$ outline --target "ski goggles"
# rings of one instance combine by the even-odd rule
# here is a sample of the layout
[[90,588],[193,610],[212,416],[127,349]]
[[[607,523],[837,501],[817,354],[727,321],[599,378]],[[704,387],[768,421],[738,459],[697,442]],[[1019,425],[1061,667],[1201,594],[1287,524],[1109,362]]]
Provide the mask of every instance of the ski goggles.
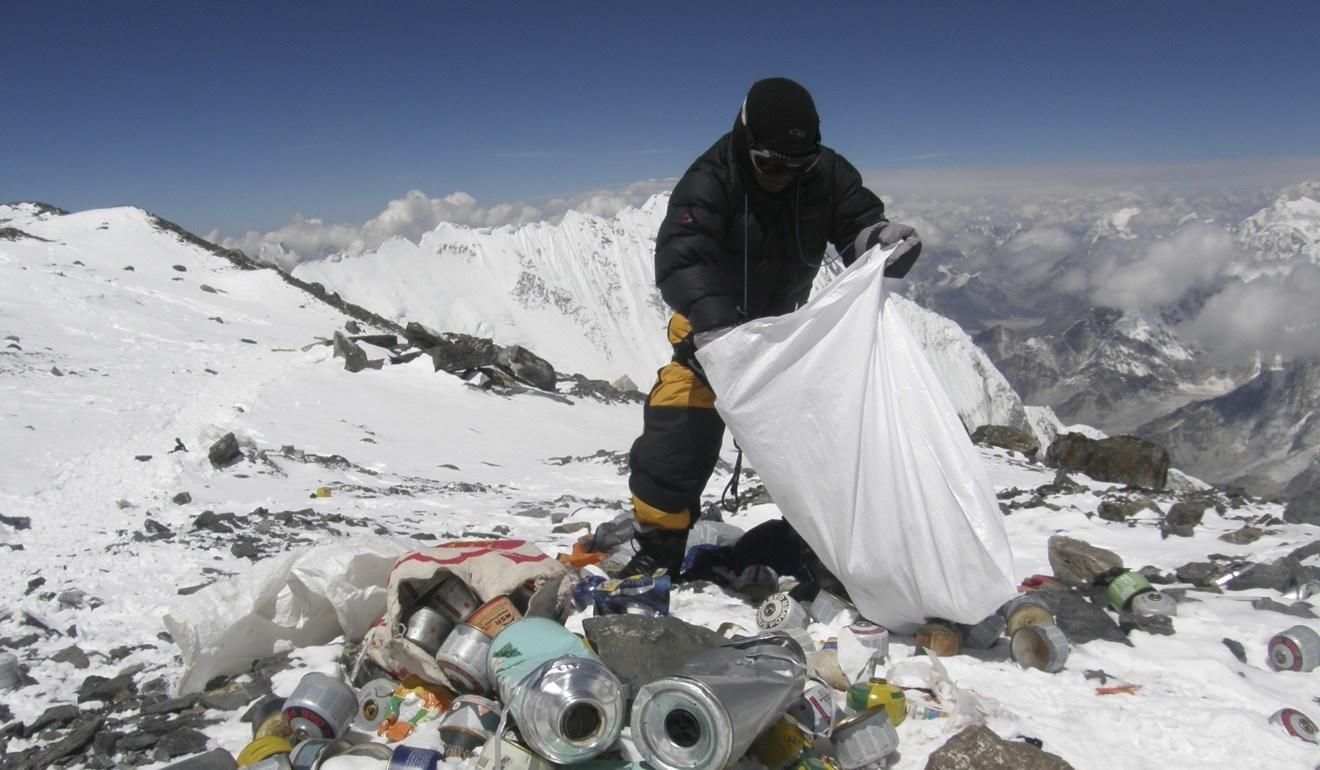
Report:
[[768,176],[791,176],[805,173],[814,167],[820,156],[819,149],[808,154],[796,156],[788,155],[767,149],[753,146],[749,150],[750,155],[753,166],[758,173]]

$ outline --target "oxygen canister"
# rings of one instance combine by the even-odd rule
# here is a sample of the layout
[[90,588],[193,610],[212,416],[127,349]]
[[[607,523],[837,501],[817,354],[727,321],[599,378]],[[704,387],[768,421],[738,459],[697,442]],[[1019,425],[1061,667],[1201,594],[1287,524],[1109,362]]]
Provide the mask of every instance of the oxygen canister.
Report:
[[360,688],[357,695],[358,706],[352,726],[361,731],[374,734],[386,717],[390,698],[394,695],[398,683],[390,679],[376,679],[367,683]]
[[863,646],[874,651],[873,659],[883,660],[888,658],[889,654],[890,636],[889,631],[883,626],[876,624],[864,619],[860,619],[848,627],[856,640]]
[[758,627],[763,630],[786,630],[794,628],[804,628],[810,623],[810,618],[805,608],[786,592],[781,592],[769,595],[758,609],[756,618]]
[[1032,625],[1023,627],[1012,637],[1010,649],[1014,661],[1024,668],[1036,668],[1052,674],[1062,670],[1070,649],[1066,636],[1058,626],[1052,625]]
[[293,750],[293,745],[287,738],[274,736],[255,739],[242,749],[236,757],[237,767],[248,767],[256,764],[269,757],[280,755],[289,755]]
[[1276,671],[1310,672],[1320,664],[1320,635],[1308,626],[1296,625],[1277,634],[1268,642],[1268,662],[1271,668]]
[[535,617],[522,619],[505,628],[491,645],[488,662],[500,700],[518,726],[521,737],[533,751],[558,764],[568,764],[589,759],[605,751],[617,741],[625,720],[623,691],[620,681],[579,638],[553,620]]
[[465,623],[459,623],[445,640],[436,656],[436,661],[456,690],[480,694],[490,690],[490,673],[487,662],[492,639],[478,629]]
[[750,751],[768,770],[783,770],[796,761],[801,755],[812,747],[813,742],[798,725],[795,721],[787,717],[783,717],[774,723],[757,737],[752,743]]
[[301,679],[290,696],[284,702],[283,717],[294,737],[301,740],[317,738],[333,740],[341,736],[352,721],[357,710],[357,696],[349,686],[335,677],[311,671]]
[[877,707],[849,716],[837,724],[831,738],[839,766],[844,770],[855,770],[880,763],[898,748],[899,738],[894,726],[884,708]]
[[670,676],[657,679],[641,687],[634,702],[631,719],[631,735],[641,756],[656,770],[707,770],[726,767],[744,754],[758,735],[780,718],[788,707],[803,693],[806,680],[806,658],[800,646],[790,638],[775,634],[762,634],[703,651]]
[[960,634],[962,646],[973,649],[988,649],[994,646],[1003,635],[1006,623],[1001,614],[995,613],[972,625],[960,625],[956,628]]
[[949,657],[959,654],[961,643],[960,635],[951,626],[941,622],[929,622],[918,628],[915,637],[917,651],[928,650],[941,657]]
[[819,590],[808,607],[808,611],[812,619],[825,625],[848,625],[859,619],[860,615],[852,603],[828,591]]
[[1130,601],[1137,595],[1154,589],[1147,579],[1138,572],[1127,571],[1120,574],[1111,581],[1106,589],[1106,597],[1111,607],[1116,611],[1122,612],[1128,610]]
[[1177,605],[1172,596],[1157,590],[1150,590],[1138,594],[1132,597],[1129,603],[1131,612],[1141,615],[1151,616],[1155,615],[1170,616],[1177,616]]
[[1049,606],[1044,600],[1033,594],[1023,594],[1007,602],[1000,610],[1006,621],[1005,633],[1011,639],[1021,628],[1031,625],[1055,625],[1055,619]]
[[253,739],[268,737],[290,738],[292,734],[283,717],[284,699],[274,695],[268,695],[250,706],[243,718],[251,723]]
[[420,647],[433,657],[439,650],[443,641],[455,627],[454,621],[437,610],[426,607],[418,607],[409,617],[404,630],[403,637]]
[[1295,709],[1285,708],[1274,713],[1269,719],[1270,723],[1280,725],[1289,734],[1300,739],[1314,744],[1320,742],[1320,734],[1315,723],[1303,713]]
[[808,734],[820,737],[827,737],[832,731],[835,715],[833,688],[823,680],[816,678],[809,678],[800,697],[789,706],[787,716],[791,718]]
[[445,746],[444,757],[468,758],[491,738],[498,726],[501,710],[498,703],[485,697],[470,694],[456,697],[438,725],[438,733]]
[[439,610],[456,623],[464,623],[482,603],[462,579],[452,574],[439,584],[431,600]]
[[1309,580],[1299,584],[1294,594],[1294,598],[1299,601],[1304,601],[1315,595],[1320,594],[1320,580]]
[[908,706],[904,690],[881,677],[874,677],[866,682],[859,682],[848,687],[846,704],[849,712],[859,713],[878,707],[883,707],[894,726],[900,725],[906,718]]
[[506,594],[494,598],[477,608],[466,622],[492,638],[509,625],[522,617],[510,598]]

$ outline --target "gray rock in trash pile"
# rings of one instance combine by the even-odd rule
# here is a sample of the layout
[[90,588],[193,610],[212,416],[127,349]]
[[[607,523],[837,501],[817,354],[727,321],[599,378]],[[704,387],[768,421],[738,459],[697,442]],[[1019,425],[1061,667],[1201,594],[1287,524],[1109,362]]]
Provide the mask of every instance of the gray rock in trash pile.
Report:
[[1000,425],[982,425],[973,432],[971,438],[974,443],[981,445],[1002,448],[1018,452],[1033,459],[1040,450],[1039,440],[1030,434],[1012,427]]
[[1144,510],[1159,512],[1158,506],[1147,497],[1138,495],[1134,496],[1122,496],[1103,500],[1098,507],[1097,514],[1101,519],[1118,522],[1124,522]]
[[1320,488],[1314,488],[1290,498],[1285,508],[1283,516],[1284,521],[1297,524],[1307,524],[1320,526]]
[[200,753],[206,750],[208,740],[205,734],[193,728],[185,727],[175,730],[163,736],[156,744],[151,755],[157,761],[166,761],[181,756]]
[[1238,530],[1220,535],[1218,539],[1231,544],[1240,545],[1246,545],[1254,543],[1258,540],[1265,534],[1264,530],[1258,527],[1250,525],[1245,525]]
[[1048,557],[1054,576],[1064,583],[1075,586],[1091,586],[1097,577],[1124,568],[1123,560],[1119,555],[1111,551],[1091,545],[1081,540],[1062,535],[1054,535],[1048,539]]
[[1154,635],[1170,636],[1175,633],[1173,618],[1163,615],[1145,615],[1138,613],[1123,612],[1119,614],[1118,626],[1126,634],[1131,634],[1132,631],[1141,631]]
[[349,339],[343,332],[335,330],[333,340],[333,356],[343,358],[345,362],[344,367],[347,371],[357,373],[368,367],[368,357],[365,351],[355,342]]
[[1060,757],[1023,741],[1009,741],[1002,738],[985,725],[976,725],[965,729],[954,736],[930,755],[925,766],[925,770],[1072,770],[1072,766]]
[[500,350],[497,359],[497,363],[510,371],[517,380],[542,390],[555,391],[557,378],[553,365],[521,346],[513,345]]
[[1073,646],[1096,640],[1110,641],[1126,644],[1130,644],[1125,634],[1104,609],[1086,598],[1081,592],[1071,589],[1045,588],[1034,593],[1047,604],[1059,627]]
[[90,662],[86,654],[82,649],[75,645],[71,645],[58,651],[50,656],[50,660],[57,662],[65,662],[71,664],[77,669],[85,669],[90,666]]
[[85,678],[77,690],[77,702],[98,701],[113,702],[126,699],[136,693],[136,688],[131,675],[122,674],[113,678],[109,678],[93,675]]
[[218,469],[224,468],[241,459],[242,455],[237,438],[231,431],[212,444],[208,451],[208,457],[212,466]]
[[1307,602],[1297,602],[1291,605],[1284,604],[1269,598],[1262,598],[1253,599],[1251,604],[1253,608],[1259,610],[1276,612],[1300,618],[1313,619],[1317,617]]
[[712,630],[690,624],[671,616],[653,618],[635,615],[608,615],[584,619],[583,626],[585,635],[605,665],[636,688],[656,679],[673,674],[685,663],[704,650],[728,641]]
[[88,717],[78,722],[68,734],[58,740],[33,748],[18,754],[10,753],[4,757],[4,768],[21,768],[25,770],[51,767],[61,760],[82,754],[101,730],[105,717]]
[[1236,640],[1226,637],[1222,641],[1234,657],[1241,663],[1247,663],[1247,658],[1244,645]]
[[73,722],[83,715],[81,711],[77,706],[68,704],[49,707],[30,723],[24,727],[22,733],[25,738],[31,738],[47,728],[52,727],[61,727]]
[[1202,521],[1205,511],[1210,506],[1207,502],[1200,500],[1189,501],[1185,500],[1173,504],[1165,515],[1161,525],[1161,532],[1163,536],[1173,535],[1183,537],[1190,537],[1194,535],[1195,529]]
[[1119,436],[1096,440],[1078,433],[1069,433],[1054,440],[1047,452],[1046,461],[1049,465],[1083,473],[1093,479],[1151,489],[1164,489],[1167,483],[1170,459],[1167,451],[1154,443],[1132,436]]

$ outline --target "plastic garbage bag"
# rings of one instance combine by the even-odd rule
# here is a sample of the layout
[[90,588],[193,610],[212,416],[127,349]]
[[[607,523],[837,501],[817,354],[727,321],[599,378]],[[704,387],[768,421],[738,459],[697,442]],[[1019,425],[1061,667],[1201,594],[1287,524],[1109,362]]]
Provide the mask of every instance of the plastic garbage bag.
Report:
[[788,521],[844,585],[865,618],[897,630],[909,630],[930,617],[975,624],[1015,594],[1011,551],[994,491],[980,459],[939,379],[891,301],[890,280],[881,279],[885,253],[873,248],[796,313],[748,322],[699,350],[697,355],[717,395],[716,407]]
[[218,582],[178,602],[164,616],[164,624],[181,651],[184,669],[177,688],[178,693],[198,692],[215,675],[247,672],[253,660],[273,654],[281,642],[302,646],[326,644],[342,634],[352,640],[360,639],[386,609],[386,581],[396,559],[408,549],[408,544],[384,538],[361,537],[346,542],[301,549],[254,565],[252,569],[230,580]]

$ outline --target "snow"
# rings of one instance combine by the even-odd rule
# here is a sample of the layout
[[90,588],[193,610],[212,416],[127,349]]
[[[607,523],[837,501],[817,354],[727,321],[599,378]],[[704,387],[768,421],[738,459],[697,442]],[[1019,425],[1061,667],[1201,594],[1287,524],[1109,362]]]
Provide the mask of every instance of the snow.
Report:
[[[166,610],[191,599],[177,590],[252,570],[253,563],[230,553],[231,538],[191,529],[201,511],[314,510],[319,517],[345,516],[330,529],[287,532],[286,550],[380,534],[414,544],[413,535],[446,537],[509,532],[557,553],[578,536],[563,525],[599,523],[618,514],[629,492],[613,459],[626,453],[641,424],[640,406],[482,393],[420,360],[351,375],[319,344],[348,319],[267,271],[247,271],[157,229],[143,211],[123,207],[54,217],[23,206],[0,207],[0,222],[46,240],[0,241],[0,514],[31,517],[30,530],[0,525],[0,639],[33,632],[25,613],[59,632],[16,652],[38,682],[3,697],[16,719],[30,721],[50,705],[73,702],[82,678],[142,665],[138,680],[176,681],[182,669],[176,647],[158,637]],[[1287,598],[1262,590],[1220,594],[1190,591],[1169,638],[1134,632],[1132,648],[1100,641],[1076,647],[1059,675],[1020,670],[1004,647],[943,660],[954,684],[986,701],[988,724],[1003,736],[1034,736],[1077,768],[1196,767],[1311,767],[1320,753],[1266,722],[1283,705],[1316,714],[1320,673],[1272,673],[1264,663],[1268,637],[1304,620],[1251,608],[1250,597]],[[360,293],[344,295],[375,310],[456,331],[496,330],[505,343],[536,333],[536,351],[563,369],[626,371],[642,361],[584,346],[545,349],[542,340],[581,332],[553,316],[480,295],[484,281],[508,280],[519,272],[516,259],[540,249],[563,267],[562,281],[642,282],[647,267],[610,262],[623,253],[602,251],[582,216],[565,231],[500,229],[483,235],[506,244],[500,253],[436,252],[439,236],[337,263]],[[1272,523],[1257,544],[1236,547],[1217,538],[1241,524],[1209,511],[1194,537],[1162,539],[1149,519],[1130,527],[1093,516],[1108,484],[1080,479],[1087,491],[1014,511],[1005,519],[1020,574],[1050,573],[1044,542],[1059,532],[1117,551],[1132,568],[1150,564],[1167,571],[1214,553],[1268,560],[1314,540],[1314,527]],[[754,628],[754,606],[721,588],[678,588],[672,602],[675,615],[714,628],[727,621]],[[1054,471],[1005,450],[980,451],[997,490],[1030,490],[1053,480]],[[919,768],[949,736],[947,719],[902,724],[899,769]],[[287,693],[305,669],[333,673],[342,639],[296,651],[294,669],[275,676],[276,690]],[[229,431],[267,459],[214,470],[205,457],[209,443]],[[236,710],[206,732],[215,744],[237,753],[251,735]],[[1097,695],[1089,669],[1141,687],[1134,695]],[[631,344],[651,351],[659,332],[632,306]],[[778,515],[773,505],[759,505],[728,519],[744,529]],[[75,643],[89,654],[90,669],[48,659],[53,653]],[[76,588],[104,603],[78,607],[51,597]],[[170,538],[134,540],[148,519],[171,529]],[[285,446],[316,456],[340,455],[347,464],[299,461]],[[1281,506],[1254,502],[1243,514],[1279,517]],[[912,639],[898,637],[891,648],[897,661],[913,654]],[[1248,662],[1240,664],[1221,641],[1228,637],[1244,644]],[[713,500],[728,478],[725,469],[707,487]],[[622,223],[608,237],[638,245]],[[329,276],[328,262],[303,274],[310,281]],[[331,487],[331,498],[309,497],[320,486]],[[193,498],[184,505],[170,499],[183,490]],[[1036,411],[1033,424],[1049,425],[1049,416]],[[465,291],[480,299],[457,308]],[[9,752],[32,744],[14,737]],[[384,280],[388,268],[408,283]]]

